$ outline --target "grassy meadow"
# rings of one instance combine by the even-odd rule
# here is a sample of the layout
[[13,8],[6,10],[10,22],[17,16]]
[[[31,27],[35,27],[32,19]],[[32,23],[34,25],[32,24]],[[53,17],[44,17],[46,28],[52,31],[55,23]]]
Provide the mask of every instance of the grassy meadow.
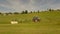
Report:
[[[23,14],[19,14],[13,15],[15,14],[9,15],[4,15],[6,16],[0,15],[0,34],[60,34],[60,11],[53,11],[51,12],[47,11],[45,12],[35,13]],[[32,21],[32,18],[35,16],[37,16],[41,18],[40,22],[35,23],[35,22]],[[10,21],[13,19],[17,19],[19,23],[20,24],[10,24]]]

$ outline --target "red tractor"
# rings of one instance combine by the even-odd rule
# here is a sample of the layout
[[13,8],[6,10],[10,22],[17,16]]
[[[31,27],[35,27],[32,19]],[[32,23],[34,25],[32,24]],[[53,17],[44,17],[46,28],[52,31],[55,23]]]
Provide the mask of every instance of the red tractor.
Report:
[[34,16],[33,19],[34,22],[40,22],[40,18],[36,16]]

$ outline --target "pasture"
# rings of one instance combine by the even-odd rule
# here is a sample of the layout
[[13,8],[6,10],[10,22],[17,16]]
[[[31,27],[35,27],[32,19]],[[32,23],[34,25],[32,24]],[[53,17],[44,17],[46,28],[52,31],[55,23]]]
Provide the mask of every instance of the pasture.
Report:
[[[60,34],[60,12],[58,11],[54,11],[50,12],[45,12],[35,13],[23,14],[13,15],[15,14],[11,15],[8,15],[4,16],[0,15],[0,34]],[[33,16],[37,16],[41,18],[41,21],[36,23],[35,24],[32,20]],[[10,24],[10,21],[13,19],[17,19],[19,23],[20,24]]]

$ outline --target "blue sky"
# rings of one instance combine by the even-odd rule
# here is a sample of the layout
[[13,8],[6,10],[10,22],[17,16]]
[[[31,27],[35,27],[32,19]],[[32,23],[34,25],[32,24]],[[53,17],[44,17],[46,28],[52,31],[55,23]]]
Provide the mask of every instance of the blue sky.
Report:
[[60,9],[60,0],[0,0],[0,12],[15,12],[15,11],[19,12],[25,10],[33,11],[36,10],[46,10],[48,8],[56,9]]

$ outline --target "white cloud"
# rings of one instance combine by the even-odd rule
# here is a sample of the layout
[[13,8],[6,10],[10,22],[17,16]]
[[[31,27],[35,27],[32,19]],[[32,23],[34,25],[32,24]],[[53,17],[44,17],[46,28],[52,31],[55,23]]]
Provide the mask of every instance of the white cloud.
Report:
[[[53,9],[57,8],[60,8],[59,5],[60,7],[60,2],[59,2],[56,0],[3,0],[3,1],[1,0],[0,3],[0,6],[12,9],[12,8],[16,10],[14,11],[18,11],[27,10],[39,10],[49,8],[55,8]],[[1,2],[2,1],[2,4]]]

